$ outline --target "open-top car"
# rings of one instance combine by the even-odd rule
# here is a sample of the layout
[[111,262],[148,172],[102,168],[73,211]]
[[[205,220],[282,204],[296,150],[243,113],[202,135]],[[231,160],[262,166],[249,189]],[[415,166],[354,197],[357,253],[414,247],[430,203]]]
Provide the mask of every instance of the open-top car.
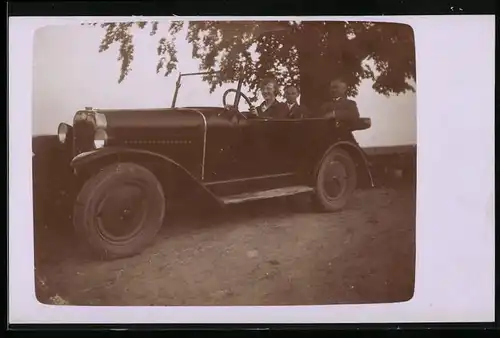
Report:
[[[316,205],[327,212],[342,209],[360,184],[373,185],[365,154],[353,139],[352,131],[370,128],[370,119],[363,118],[349,124],[330,118],[276,119],[248,114],[253,103],[242,91],[242,78],[238,79],[237,88],[227,90],[221,98],[221,107],[175,107],[182,78],[192,75],[206,75],[207,73],[180,74],[171,109],[103,109],[87,108],[76,112],[72,125],[61,123],[58,128],[58,137],[72,171],[72,187],[75,192],[72,219],[79,238],[94,252],[105,258],[116,258],[137,254],[150,243],[164,224],[169,222],[168,204],[181,193],[198,191],[221,206],[253,200],[307,193],[311,195]],[[248,104],[248,111],[238,108],[242,99]],[[233,102],[227,102],[230,92],[235,93]]]

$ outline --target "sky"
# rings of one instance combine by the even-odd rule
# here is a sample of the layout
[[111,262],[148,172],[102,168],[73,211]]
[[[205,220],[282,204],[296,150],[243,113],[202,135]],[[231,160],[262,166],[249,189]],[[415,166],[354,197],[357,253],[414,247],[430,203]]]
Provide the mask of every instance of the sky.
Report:
[[[105,52],[99,54],[98,49],[105,30],[99,27],[75,25],[49,26],[40,29],[36,32],[34,41],[33,90],[33,135],[56,134],[58,123],[63,122],[71,124],[75,112],[85,107],[104,108],[159,108],[170,107],[179,70],[184,73],[199,71],[199,61],[191,57],[192,47],[185,39],[187,30],[181,31],[176,41],[179,63],[176,70],[168,77],[155,73],[158,59],[156,52],[158,40],[161,36],[167,36],[168,23],[160,24],[157,35],[150,37],[148,29],[141,30],[134,27],[135,56],[132,65],[132,70],[122,83],[118,84],[120,64],[117,60],[119,46],[115,45]],[[372,118],[372,128],[354,133],[360,145],[366,147],[416,144],[416,93],[409,93],[388,98],[375,92],[371,87],[372,80],[364,80],[361,85],[356,100],[361,116]],[[227,84],[210,95],[207,84],[198,77],[189,77],[183,79],[176,106],[222,106],[222,93],[229,88],[235,88],[235,84]],[[247,107],[242,101],[240,108]]]

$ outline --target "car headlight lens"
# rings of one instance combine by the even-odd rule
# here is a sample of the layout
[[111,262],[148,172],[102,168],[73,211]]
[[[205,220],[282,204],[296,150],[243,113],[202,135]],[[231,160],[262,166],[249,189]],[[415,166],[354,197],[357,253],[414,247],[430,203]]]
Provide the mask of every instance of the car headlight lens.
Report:
[[58,133],[57,131],[58,137],[58,139],[60,143],[64,143],[65,142],[69,131],[69,127],[67,124],[63,123],[60,123],[58,127]]
[[97,128],[101,128],[105,129],[107,126],[107,120],[105,115],[101,113],[96,112],[93,116],[94,120],[94,122]]
[[94,138],[94,145],[96,149],[98,149],[104,147],[108,139],[108,136],[105,130],[103,129],[98,129],[95,131]]

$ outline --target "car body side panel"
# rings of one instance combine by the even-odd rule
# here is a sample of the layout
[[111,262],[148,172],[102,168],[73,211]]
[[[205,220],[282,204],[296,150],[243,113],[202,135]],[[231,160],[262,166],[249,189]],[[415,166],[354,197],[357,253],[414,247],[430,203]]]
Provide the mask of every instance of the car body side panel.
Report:
[[179,163],[166,156],[150,151],[142,149],[136,149],[121,147],[107,147],[105,148],[91,151],[80,154],[71,160],[71,166],[77,171],[81,168],[85,168],[87,165],[108,163],[108,159],[112,158],[116,159],[137,160],[140,165],[142,161],[160,163],[160,167],[164,167],[160,171],[166,174],[173,172],[169,169],[173,166],[177,171],[182,173],[184,178],[188,178],[191,183],[195,183],[196,186],[200,188],[217,202],[222,203],[210,190],[206,188],[198,178],[194,176],[184,167]]
[[311,156],[321,152],[336,139],[334,127],[327,119],[305,119],[301,120],[287,119],[271,119],[251,118],[245,119],[237,113],[223,112],[216,114],[208,114],[208,110],[202,112],[206,115],[208,128],[207,135],[206,174],[206,182],[233,180],[270,175],[278,175],[297,172]]
[[275,162],[272,168],[270,168],[273,172],[298,171],[319,153],[323,151],[326,145],[330,145],[336,139],[336,133],[334,125],[328,119],[311,119],[291,120],[293,119],[282,120],[272,119],[274,120],[263,121],[262,126],[265,130],[266,142],[270,152],[270,156]]
[[[238,112],[216,107],[189,107],[187,108],[136,110],[97,110],[106,116],[107,123],[108,143],[106,147],[95,152],[81,154],[72,161],[72,165],[77,166],[111,155],[113,152],[147,154],[170,161],[185,171],[198,182],[214,193],[223,185],[230,186],[235,181],[246,180],[250,186],[244,189],[256,190],[262,185],[272,188],[286,184],[310,184],[314,177],[314,168],[325,152],[331,145],[341,141],[354,141],[354,146],[362,153],[349,131],[343,130],[332,119],[318,118],[296,120],[288,119],[245,118]],[[355,154],[362,164],[366,166],[364,156]]]
[[205,170],[205,177],[204,181],[209,182],[220,180],[234,179],[245,175],[244,157],[248,156],[248,152],[242,151],[239,146],[242,141],[242,130],[239,118],[235,112],[223,111],[212,113],[205,110],[200,112],[205,116],[207,123]]
[[202,181],[204,177],[204,164],[206,139],[206,123],[204,115],[193,109],[153,109],[149,110],[98,110],[105,115],[107,120],[108,147],[122,147],[156,153],[169,158],[179,164],[188,171],[191,175]]
[[253,119],[245,119],[239,112],[215,108],[196,108],[205,116],[207,123],[206,152],[205,165],[205,182],[209,183],[217,181],[236,180],[264,175],[270,175],[280,173],[276,168],[275,163],[281,163],[280,159],[273,156],[273,148],[269,144],[269,137],[275,133],[280,133],[275,127],[268,128],[265,122]]

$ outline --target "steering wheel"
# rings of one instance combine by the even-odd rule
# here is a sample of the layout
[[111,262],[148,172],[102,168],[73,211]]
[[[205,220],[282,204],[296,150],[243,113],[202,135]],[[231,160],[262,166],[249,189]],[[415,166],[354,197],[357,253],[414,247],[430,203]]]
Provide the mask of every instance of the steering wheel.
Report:
[[[225,108],[227,106],[227,102],[226,99],[228,94],[232,92],[238,93],[236,89],[229,89],[225,91],[223,95],[223,104]],[[240,96],[243,97],[247,104],[248,104],[249,108],[252,108],[253,106],[249,98],[244,94],[240,92]],[[245,115],[238,111],[244,118],[248,118]]]

